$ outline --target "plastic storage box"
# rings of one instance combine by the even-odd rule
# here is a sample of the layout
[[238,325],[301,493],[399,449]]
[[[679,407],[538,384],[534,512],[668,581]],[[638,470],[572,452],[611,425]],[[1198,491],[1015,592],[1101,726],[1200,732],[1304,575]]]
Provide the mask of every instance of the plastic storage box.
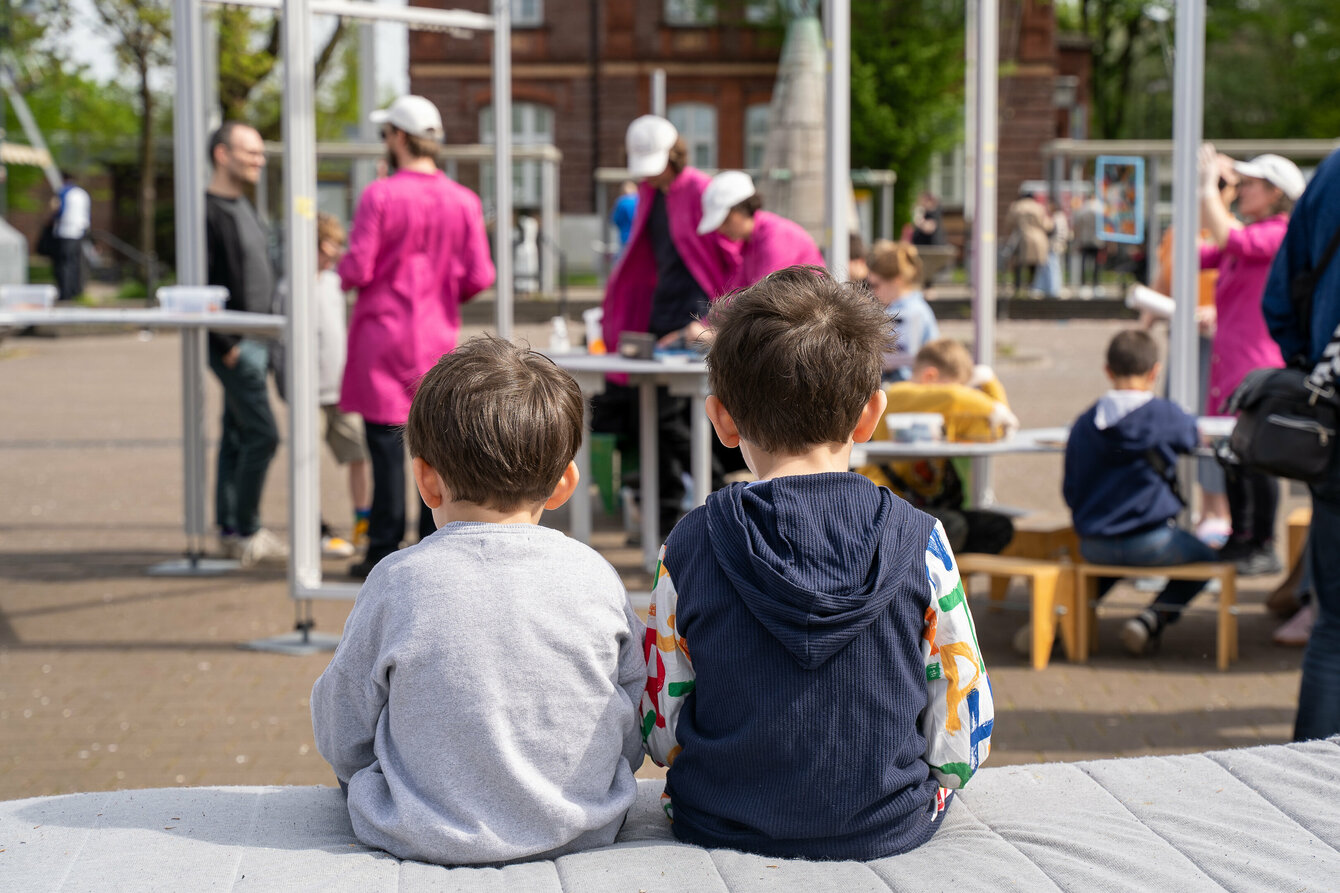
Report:
[[160,308],[167,312],[217,312],[223,310],[228,296],[228,290],[220,286],[165,286],[157,290],[157,298]]
[[12,310],[27,309],[50,309],[56,301],[59,292],[55,286],[47,284],[0,285],[0,308]]

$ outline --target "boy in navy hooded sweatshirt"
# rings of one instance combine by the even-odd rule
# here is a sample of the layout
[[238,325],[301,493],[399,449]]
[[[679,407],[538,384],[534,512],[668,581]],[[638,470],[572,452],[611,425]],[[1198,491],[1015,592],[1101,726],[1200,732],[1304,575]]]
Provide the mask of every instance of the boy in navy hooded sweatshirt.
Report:
[[994,711],[988,682],[956,565],[939,522],[847,468],[853,443],[868,440],[886,405],[880,382],[883,353],[892,339],[891,320],[858,285],[838,283],[817,267],[790,267],[716,303],[708,319],[717,334],[708,354],[708,415],[723,445],[739,448],[758,481],[718,490],[673,529],[661,551],[647,640],[648,683],[641,707],[644,739],[652,759],[668,767],[666,796],[676,838],[694,844],[751,851],[768,856],[867,860],[911,850],[934,834],[952,791],[966,783],[988,752]]
[[[1073,423],[1065,452],[1063,496],[1071,509],[1083,559],[1098,564],[1151,567],[1218,561],[1215,550],[1175,523],[1183,505],[1173,472],[1178,454],[1190,453],[1200,443],[1195,418],[1170,401],[1154,396],[1153,389],[1159,373],[1158,348],[1150,334],[1141,330],[1126,330],[1114,336],[1107,350],[1106,371],[1113,387]],[[1167,625],[1177,620],[1188,602],[1204,587],[1205,581],[1173,579],[1146,609],[1124,624],[1120,638],[1128,652],[1140,656],[1156,643]],[[1098,597],[1102,597],[1118,580],[1107,578],[1099,580]]]

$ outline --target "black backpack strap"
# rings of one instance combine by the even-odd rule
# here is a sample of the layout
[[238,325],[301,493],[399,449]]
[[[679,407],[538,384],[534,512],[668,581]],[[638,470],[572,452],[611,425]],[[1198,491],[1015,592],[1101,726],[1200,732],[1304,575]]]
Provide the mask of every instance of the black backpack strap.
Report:
[[1145,451],[1144,457],[1154,470],[1168,485],[1173,494],[1183,508],[1187,508],[1187,503],[1181,493],[1179,480],[1175,464],[1168,462],[1162,453],[1151,447]]

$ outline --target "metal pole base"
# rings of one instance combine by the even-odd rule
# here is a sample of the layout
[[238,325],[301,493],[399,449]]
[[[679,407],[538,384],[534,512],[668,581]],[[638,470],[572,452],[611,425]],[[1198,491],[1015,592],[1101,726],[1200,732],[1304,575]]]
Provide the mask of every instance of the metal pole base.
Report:
[[339,643],[340,636],[314,632],[315,621],[312,615],[312,601],[308,598],[295,603],[296,620],[294,632],[264,639],[255,640],[239,645],[241,649],[300,656],[335,650]]
[[240,570],[240,562],[234,559],[208,558],[196,555],[189,555],[182,558],[166,561],[151,566],[145,571],[148,576],[171,577],[205,577],[226,575]]

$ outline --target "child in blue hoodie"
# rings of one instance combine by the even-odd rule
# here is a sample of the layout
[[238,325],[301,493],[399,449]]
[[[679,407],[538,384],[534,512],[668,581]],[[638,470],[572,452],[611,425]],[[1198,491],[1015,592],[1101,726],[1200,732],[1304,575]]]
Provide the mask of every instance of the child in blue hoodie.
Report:
[[790,267],[716,303],[709,316],[716,336],[707,358],[711,392],[706,411],[723,445],[739,448],[758,481],[720,489],[676,526],[661,550],[647,639],[648,683],[641,707],[646,750],[667,772],[666,793],[675,836],[686,842],[781,857],[866,860],[905,852],[927,841],[939,825],[951,791],[965,784],[989,751],[994,712],[989,686],[957,568],[939,522],[848,468],[853,442],[868,440],[886,405],[880,382],[883,353],[892,339],[891,320],[856,286],[837,282],[816,267]]
[[[1176,526],[1176,518],[1183,506],[1174,471],[1178,455],[1192,452],[1200,441],[1195,418],[1170,401],[1153,395],[1159,369],[1157,345],[1147,331],[1130,330],[1117,333],[1107,349],[1106,372],[1113,387],[1073,423],[1066,447],[1063,494],[1071,510],[1083,558],[1092,563],[1131,566],[1160,566],[1217,561],[1216,552],[1193,534]],[[1120,634],[1124,646],[1131,654],[1144,655],[1204,585],[1205,581],[1173,580],[1140,615],[1127,621]],[[1098,593],[1101,598],[1118,580],[1100,579]]]

